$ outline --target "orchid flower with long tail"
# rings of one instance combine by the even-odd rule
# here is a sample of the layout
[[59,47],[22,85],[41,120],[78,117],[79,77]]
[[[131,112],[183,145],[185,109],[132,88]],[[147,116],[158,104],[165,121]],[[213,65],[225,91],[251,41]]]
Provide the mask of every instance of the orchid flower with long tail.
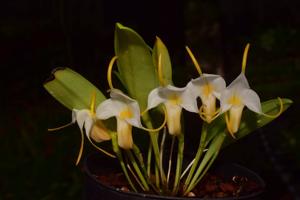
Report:
[[163,128],[166,120],[164,122],[159,128],[155,129],[148,129],[143,127],[140,119],[141,115],[139,106],[137,101],[124,94],[123,92],[113,87],[111,76],[112,72],[112,68],[115,61],[118,57],[114,56],[109,64],[107,78],[108,76],[108,82],[110,89],[110,97],[112,98],[106,100],[99,105],[96,110],[96,114],[97,118],[105,120],[114,116],[117,120],[117,132],[118,144],[121,148],[126,149],[133,149],[132,126],[148,131],[157,131]]
[[250,46],[251,45],[247,44],[244,51],[242,63],[242,71],[240,75],[222,92],[220,99],[221,109],[221,113],[226,112],[225,116],[227,128],[232,137],[235,138],[234,134],[238,131],[242,115],[243,108],[246,106],[248,109],[256,113],[264,115],[268,117],[275,118],[281,114],[283,110],[283,103],[281,99],[282,98],[278,98],[280,105],[280,109],[278,113],[274,115],[268,115],[262,112],[261,104],[260,99],[256,92],[251,89],[245,75],[246,64],[248,52]]
[[194,64],[200,76],[200,77],[197,78],[190,81],[187,86],[191,91],[191,93],[195,95],[194,100],[196,101],[196,97],[200,97],[202,104],[202,105],[199,110],[199,114],[202,119],[208,123],[212,121],[218,116],[219,112],[220,111],[216,109],[216,99],[219,99],[220,97],[221,92],[225,89],[226,85],[225,81],[224,80],[221,76],[212,74],[207,74],[203,73],[199,64],[191,51],[187,46],[186,49]]
[[59,130],[77,122],[81,132],[81,141],[80,148],[76,162],[77,166],[81,158],[83,152],[84,140],[84,131],[86,135],[91,144],[97,149],[102,152],[111,157],[115,157],[115,156],[106,151],[94,144],[93,140],[97,142],[99,142],[106,141],[111,139],[111,137],[108,132],[108,131],[104,125],[100,120],[96,119],[95,110],[95,97],[96,99],[95,92],[92,96],[90,105],[90,109],[83,109],[79,110],[75,109],[72,110],[72,122],[66,125],[56,128],[49,129],[47,130],[52,131]]
[[193,100],[193,96],[187,88],[187,87],[180,88],[170,85],[165,86],[162,76],[161,56],[159,56],[158,65],[158,73],[160,84],[161,86],[152,90],[148,97],[148,102],[147,111],[157,106],[162,103],[165,105],[167,116],[167,124],[168,130],[171,135],[179,135],[181,132],[181,121],[180,123],[182,108],[188,111],[198,113],[197,103]]
[[115,89],[111,89],[110,94],[111,98],[105,101],[99,105],[96,111],[96,114],[99,119],[107,119],[115,116],[117,120],[117,124],[118,142],[119,146],[124,149],[132,149],[133,145],[132,132],[132,125],[141,129],[142,125],[140,119],[140,110],[137,102],[124,94],[119,90]]

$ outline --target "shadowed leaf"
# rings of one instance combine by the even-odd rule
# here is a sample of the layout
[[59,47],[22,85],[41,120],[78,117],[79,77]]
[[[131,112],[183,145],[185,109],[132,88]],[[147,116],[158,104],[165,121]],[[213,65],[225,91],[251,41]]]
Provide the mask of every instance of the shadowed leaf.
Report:
[[96,93],[96,99],[95,104],[97,105],[106,99],[100,90],[99,90],[91,83],[82,76],[76,72],[68,68],[57,68],[52,72],[52,76],[44,84],[45,89],[58,101],[70,110],[75,109],[85,109],[90,107],[92,93]]

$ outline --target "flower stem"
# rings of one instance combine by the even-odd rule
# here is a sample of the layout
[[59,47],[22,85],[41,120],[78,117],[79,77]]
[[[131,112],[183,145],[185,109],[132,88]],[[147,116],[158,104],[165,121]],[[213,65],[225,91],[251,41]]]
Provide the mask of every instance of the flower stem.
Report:
[[155,179],[156,187],[159,188],[160,188],[160,180],[159,169],[157,165],[155,165]]
[[172,165],[172,161],[174,146],[175,141],[175,137],[172,137],[171,147],[170,152],[168,166],[167,179],[167,183],[168,185],[169,181]]
[[149,142],[148,150],[147,159],[147,173],[148,177],[151,177],[151,168],[152,154],[152,144],[150,140]]
[[134,191],[137,192],[137,190],[133,183],[132,182],[130,178],[125,164],[123,158],[122,154],[118,145],[117,139],[117,135],[116,133],[112,133],[111,135],[112,141],[113,150],[116,154],[118,159],[119,159],[120,164],[126,178],[129,184]]
[[[166,127],[165,126],[161,141],[160,148],[160,155],[159,162],[160,170],[160,174],[164,174],[163,163],[164,148],[165,144],[166,135],[167,135],[166,131]],[[166,182],[163,182],[163,186],[164,186],[166,190],[167,188],[167,179]]]
[[[150,135],[150,139],[152,144],[153,151],[154,153],[156,166],[160,169],[158,170],[162,173],[157,173],[159,174],[162,181],[164,184],[166,181],[166,177],[163,170],[159,170],[163,167],[159,165],[161,164],[160,163],[159,159],[160,157],[160,153],[158,141],[158,136],[159,132],[150,132],[149,135]],[[145,124],[148,128],[152,129],[153,127],[152,123],[150,119],[150,117],[147,113],[142,116],[144,117],[142,117]],[[156,175],[158,174],[156,173],[155,173]],[[157,181],[157,178],[156,179]]]
[[184,136],[185,135],[181,134],[177,136],[178,142],[178,152],[177,156],[176,171],[175,177],[173,190],[172,193],[174,195],[178,193],[179,188],[180,184],[180,180],[182,168],[183,155],[184,147]]
[[128,162],[127,167],[129,171],[129,173],[130,171],[132,175],[136,182],[140,187],[143,191],[146,191],[145,187],[143,185],[132,169],[129,163]]
[[205,122],[203,122],[201,135],[198,150],[194,159],[194,161],[190,171],[189,172],[187,179],[185,180],[184,187],[185,189],[189,184],[190,182],[192,177],[193,177],[195,170],[201,157],[203,153],[204,147],[205,149],[205,144],[207,133],[207,123]]
[[222,132],[216,136],[210,144],[209,148],[200,164],[200,166],[198,167],[196,172],[188,186],[187,189],[184,190],[184,195],[186,195],[195,187],[205,174],[212,164],[216,158],[222,146],[224,140],[226,136],[226,134]]
[[137,158],[142,169],[145,176],[147,175],[147,173],[143,158],[143,156],[139,148],[134,143],[133,148],[133,152],[136,157]]
[[145,191],[149,191],[149,186],[139,167],[136,161],[136,160],[133,155],[131,151],[132,150],[127,150],[126,152],[131,163],[136,172],[136,173],[142,184],[145,190]]

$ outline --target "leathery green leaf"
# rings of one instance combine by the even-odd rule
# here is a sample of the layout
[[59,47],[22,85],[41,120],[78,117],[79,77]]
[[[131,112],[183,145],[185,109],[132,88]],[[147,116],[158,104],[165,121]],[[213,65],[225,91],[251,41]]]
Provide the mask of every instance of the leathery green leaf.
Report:
[[143,110],[146,109],[148,95],[150,91],[158,86],[158,80],[152,60],[151,54],[149,48],[140,35],[139,35],[133,30],[118,23],[117,22],[115,32],[115,53],[118,58],[117,61],[119,75],[122,81],[127,89],[130,96],[138,101],[142,111]]
[[[272,121],[277,118],[275,118],[267,117],[263,115],[257,114],[247,109],[246,108],[243,112],[239,130],[235,135],[237,139],[233,139],[233,138],[229,136],[227,137],[226,138],[224,142],[223,147],[227,146],[246,136],[254,131],[259,128],[264,126]],[[224,116],[222,115],[210,124],[208,128],[210,131],[208,140],[212,139],[216,135],[220,132],[221,132],[225,131],[226,127],[225,120]],[[279,112],[280,108],[280,104],[278,99],[271,99],[273,100],[266,101],[262,103],[262,111],[267,114],[272,115],[273,115]],[[283,111],[285,111],[292,103],[293,102],[289,99],[282,99],[283,105]]]
[[159,37],[156,37],[156,41],[153,49],[153,53],[152,56],[154,65],[155,63],[156,69],[157,71],[158,69],[159,56],[161,55],[162,74],[162,78],[164,82],[165,85],[173,85],[172,76],[172,69],[170,57],[168,51],[166,47],[162,41]]
[[52,72],[51,76],[44,84],[45,89],[58,101],[70,110],[75,109],[85,109],[90,107],[91,99],[94,92],[96,94],[96,98],[95,102],[97,106],[99,104],[106,99],[102,92],[98,89],[91,83],[82,76],[76,72],[68,68],[57,68]]

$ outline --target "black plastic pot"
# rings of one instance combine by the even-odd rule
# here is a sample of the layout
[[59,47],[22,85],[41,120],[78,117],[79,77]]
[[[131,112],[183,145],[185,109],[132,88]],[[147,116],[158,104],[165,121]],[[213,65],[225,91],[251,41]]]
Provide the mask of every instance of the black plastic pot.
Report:
[[196,200],[245,200],[262,200],[263,187],[265,189],[265,183],[257,174],[250,170],[246,168],[236,164],[223,164],[215,169],[217,172],[221,172],[225,177],[242,176],[246,177],[257,182],[262,190],[245,196],[227,198],[210,198],[184,197],[174,197],[154,195],[140,193],[130,192],[124,192],[112,187],[103,184],[93,175],[102,170],[104,171],[113,168],[118,168],[118,162],[109,158],[100,156],[99,154],[91,154],[86,157],[84,164],[85,177],[85,181],[83,195],[83,200],[128,200],[126,199],[135,200],[187,200],[191,199]]

